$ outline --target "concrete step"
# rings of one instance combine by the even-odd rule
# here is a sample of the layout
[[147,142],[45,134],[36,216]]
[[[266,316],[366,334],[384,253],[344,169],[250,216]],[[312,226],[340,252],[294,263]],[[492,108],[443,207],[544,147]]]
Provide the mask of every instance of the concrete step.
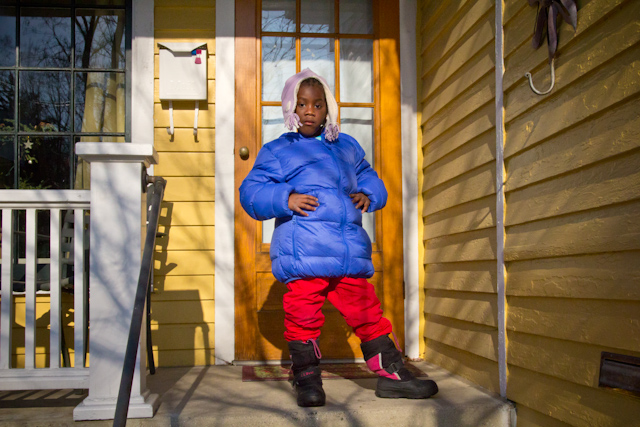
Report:
[[[379,399],[374,394],[376,379],[362,379],[358,380],[332,379],[323,381],[328,403],[321,408],[300,408],[296,404],[290,383],[285,381],[242,382],[242,368],[238,366],[220,366],[181,368],[159,368],[155,376],[148,376],[148,385],[152,392],[160,395],[160,407],[153,419],[129,420],[127,426],[387,426],[466,426],[515,427],[515,409],[511,404],[478,388],[446,371],[423,362],[414,363],[437,382],[440,390],[437,395],[425,400]],[[73,406],[58,408],[39,406],[34,398],[32,408],[8,409],[5,400],[0,396],[0,420],[2,425],[58,425],[91,426],[112,425],[107,421],[73,422]]]

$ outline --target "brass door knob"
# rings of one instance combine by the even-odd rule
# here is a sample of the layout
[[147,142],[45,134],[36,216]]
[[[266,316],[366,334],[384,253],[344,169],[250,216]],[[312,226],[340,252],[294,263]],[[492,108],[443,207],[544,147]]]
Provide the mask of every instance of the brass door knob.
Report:
[[249,150],[246,146],[239,148],[239,155],[242,160],[247,160],[249,157]]

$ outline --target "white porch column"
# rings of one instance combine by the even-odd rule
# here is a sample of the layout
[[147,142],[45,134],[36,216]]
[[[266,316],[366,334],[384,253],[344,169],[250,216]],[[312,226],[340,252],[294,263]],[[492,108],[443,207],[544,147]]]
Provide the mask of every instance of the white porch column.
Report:
[[[157,163],[158,154],[150,144],[110,143],[76,143],[76,153],[91,164],[90,272],[90,343],[89,396],[74,409],[74,420],[113,419],[118,395],[141,261],[144,207],[141,176],[144,167]],[[146,346],[139,346],[128,415],[129,418],[148,418],[153,416],[158,404],[157,395],[151,395],[146,387]],[[141,335],[141,343],[146,341],[144,326]]]

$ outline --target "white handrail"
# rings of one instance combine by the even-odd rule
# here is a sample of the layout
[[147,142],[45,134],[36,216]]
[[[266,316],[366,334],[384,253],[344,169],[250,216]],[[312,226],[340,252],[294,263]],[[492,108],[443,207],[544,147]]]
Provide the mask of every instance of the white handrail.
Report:
[[90,204],[90,190],[0,190],[0,208],[21,209],[28,209],[32,208],[41,209],[56,209],[89,208]]

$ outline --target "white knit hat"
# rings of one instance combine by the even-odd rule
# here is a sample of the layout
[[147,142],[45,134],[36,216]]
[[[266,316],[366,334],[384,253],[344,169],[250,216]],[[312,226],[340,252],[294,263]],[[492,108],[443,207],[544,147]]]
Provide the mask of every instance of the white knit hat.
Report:
[[299,128],[301,124],[299,116],[295,113],[297,102],[297,94],[302,81],[312,78],[316,79],[323,85],[324,89],[327,106],[327,118],[325,126],[325,139],[329,141],[333,141],[338,138],[339,132],[339,127],[337,123],[338,111],[338,105],[325,79],[318,75],[308,68],[290,77],[286,82],[281,96],[283,113],[286,129],[293,130]]

